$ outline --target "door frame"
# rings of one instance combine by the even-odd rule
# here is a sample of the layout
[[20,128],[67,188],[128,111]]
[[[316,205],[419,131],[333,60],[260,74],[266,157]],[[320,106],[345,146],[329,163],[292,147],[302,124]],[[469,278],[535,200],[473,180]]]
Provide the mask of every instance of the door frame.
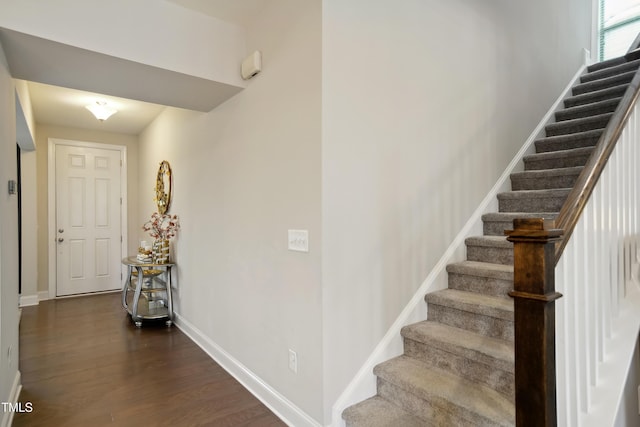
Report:
[[123,258],[127,252],[128,244],[128,225],[127,220],[128,216],[127,199],[127,147],[123,145],[103,144],[101,143],[53,138],[48,138],[48,247],[48,287],[49,299],[56,299],[57,278],[56,221],[56,184],[55,149],[57,145],[64,145],[88,148],[116,150],[120,152],[121,167],[120,170],[121,186],[120,190],[121,204],[121,234],[122,238],[121,247],[121,253]]

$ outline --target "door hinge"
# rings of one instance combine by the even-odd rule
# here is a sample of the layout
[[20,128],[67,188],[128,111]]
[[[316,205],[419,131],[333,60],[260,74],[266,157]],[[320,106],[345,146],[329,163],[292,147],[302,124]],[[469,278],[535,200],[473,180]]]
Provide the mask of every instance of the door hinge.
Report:
[[120,167],[124,166],[123,165],[123,161],[124,160],[120,159]]
[[121,236],[121,244],[123,241],[123,236]]
[[120,201],[121,206],[122,205],[122,201],[123,201],[121,196]]

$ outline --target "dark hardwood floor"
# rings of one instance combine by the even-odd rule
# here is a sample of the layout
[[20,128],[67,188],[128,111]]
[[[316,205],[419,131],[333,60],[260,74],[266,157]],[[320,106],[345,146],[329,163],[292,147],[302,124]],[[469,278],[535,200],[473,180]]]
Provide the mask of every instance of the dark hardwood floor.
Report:
[[215,362],[176,327],[165,327],[164,322],[136,328],[120,304],[120,294],[115,293],[75,298],[43,301],[38,306],[23,308],[20,329],[20,366],[23,387],[20,397],[21,403],[32,402],[32,413],[15,413],[13,426],[137,426],[247,426],[264,427],[286,425]]

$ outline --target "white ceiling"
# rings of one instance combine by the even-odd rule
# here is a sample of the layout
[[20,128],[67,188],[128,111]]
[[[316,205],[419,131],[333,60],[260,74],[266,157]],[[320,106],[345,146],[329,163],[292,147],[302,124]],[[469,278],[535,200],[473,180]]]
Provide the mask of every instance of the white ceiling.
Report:
[[[165,107],[161,105],[110,96],[38,83],[28,82],[28,86],[34,115],[37,123],[96,130],[133,135],[138,135],[148,124],[152,122]],[[84,107],[99,100],[105,101],[111,107],[119,111],[104,122],[99,121]]]
[[[28,82],[35,122],[43,124],[65,126],[93,130],[97,130],[134,135],[138,134],[159,115],[165,106],[149,103],[54,86],[38,83]],[[157,0],[171,2],[192,10],[229,22],[243,26],[247,25],[262,9],[267,4],[267,0]],[[120,111],[104,122],[97,121],[84,106],[97,100],[104,100]]]

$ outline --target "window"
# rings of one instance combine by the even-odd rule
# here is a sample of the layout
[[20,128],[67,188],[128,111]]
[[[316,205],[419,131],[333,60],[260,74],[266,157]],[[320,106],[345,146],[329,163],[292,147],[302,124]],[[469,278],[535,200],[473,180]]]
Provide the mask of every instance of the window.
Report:
[[640,32],[640,0],[600,0],[600,8],[599,51],[600,60],[604,60],[623,55],[625,54],[636,37]]

